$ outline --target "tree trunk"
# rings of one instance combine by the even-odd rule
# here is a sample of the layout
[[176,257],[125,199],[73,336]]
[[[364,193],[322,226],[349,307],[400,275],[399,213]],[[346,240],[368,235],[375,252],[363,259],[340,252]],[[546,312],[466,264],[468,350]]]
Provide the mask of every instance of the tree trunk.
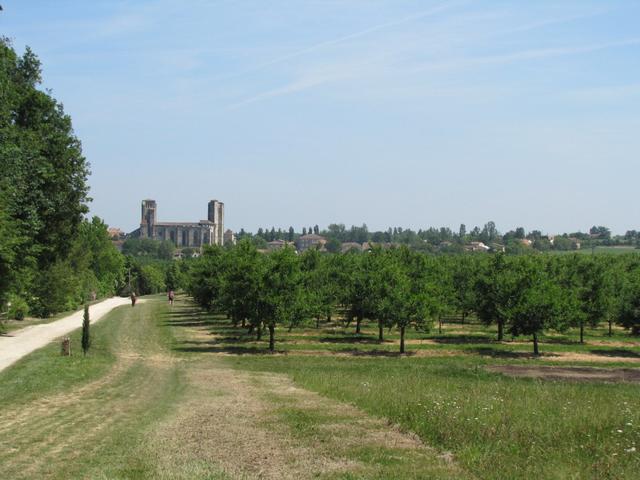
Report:
[[275,349],[275,328],[272,324],[268,326],[269,332],[269,351],[273,353]]
[[501,320],[497,322],[498,328],[498,335],[497,339],[498,341],[502,341],[504,337],[504,322]]
[[262,326],[260,322],[257,326],[256,340],[259,341],[261,340],[262,336]]
[[582,321],[580,321],[580,343],[583,344],[584,342],[584,322]]
[[403,354],[405,353],[405,326],[403,325],[400,330],[401,335],[400,340],[400,353]]
[[538,356],[539,354],[538,338],[537,333],[533,333],[534,352],[534,355]]
[[242,321],[242,327],[245,328],[246,328],[246,318],[243,318]]
[[383,324],[381,320],[379,320],[378,325],[379,334],[378,338],[379,342],[383,342],[384,341]]
[[356,329],[355,333],[358,334],[362,333],[361,332],[361,324],[363,317],[363,315],[359,313],[356,318]]
[[320,323],[320,318],[318,315],[316,318],[316,329],[319,329]]
[[464,312],[462,314],[462,323],[464,326],[466,318],[467,314],[468,313]]
[[438,317],[439,330],[439,334],[442,334],[442,318],[440,317]]
[[612,337],[611,336],[613,335],[612,330],[612,322],[611,318],[608,323],[608,336]]
[[332,314],[330,311],[327,315],[327,323],[330,323],[332,320]]

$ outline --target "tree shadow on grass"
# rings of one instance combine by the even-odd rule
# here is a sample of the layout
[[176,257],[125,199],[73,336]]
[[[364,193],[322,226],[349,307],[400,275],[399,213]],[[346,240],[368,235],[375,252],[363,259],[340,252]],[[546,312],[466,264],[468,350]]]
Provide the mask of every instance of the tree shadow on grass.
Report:
[[318,338],[317,341],[321,343],[352,344],[381,344],[377,337],[357,335],[358,336],[332,337],[327,336]]
[[[526,359],[527,358],[540,358],[535,356],[533,352],[517,352],[506,350],[501,350],[496,348],[486,347],[479,347],[471,349],[471,351],[478,354],[482,356],[488,356],[494,358]],[[545,357],[558,356],[550,353],[542,353]]]
[[543,337],[539,340],[541,344],[545,344],[568,345],[580,345],[580,343],[578,339],[573,340],[565,338]]
[[640,358],[640,354],[634,351],[625,349],[593,349],[588,351],[592,354],[609,357],[615,357],[636,358]]
[[354,356],[359,357],[388,357],[392,358],[397,357],[412,356],[416,355],[416,350],[410,350],[402,354],[398,351],[376,350],[353,350],[349,351],[340,351],[336,353],[347,353]]
[[450,336],[440,335],[428,337],[432,340],[438,343],[447,344],[478,344],[497,343],[497,340],[493,336],[463,335]]
[[[186,345],[173,347],[173,350],[178,352],[193,353],[213,353],[239,355],[257,355],[270,354],[268,348],[255,346],[231,346],[220,344],[212,344],[208,345],[198,345],[190,346]],[[287,352],[275,350],[277,351],[274,353],[285,353]]]

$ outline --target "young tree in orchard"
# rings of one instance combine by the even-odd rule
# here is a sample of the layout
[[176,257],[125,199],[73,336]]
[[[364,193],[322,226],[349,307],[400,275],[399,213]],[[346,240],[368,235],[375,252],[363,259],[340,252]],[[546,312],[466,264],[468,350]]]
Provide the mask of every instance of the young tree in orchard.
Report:
[[595,328],[606,316],[607,312],[607,306],[605,275],[605,267],[602,260],[593,257],[575,256],[575,261],[568,267],[573,270],[577,279],[575,290],[578,302],[578,308],[576,317],[576,322],[579,328],[580,334],[580,343],[584,343],[584,332],[585,324]]
[[292,248],[285,248],[267,256],[267,263],[264,275],[264,280],[259,291],[259,312],[264,323],[269,331],[269,349],[272,353],[275,349],[275,329],[278,323],[289,325],[298,323],[306,315],[301,282],[300,264]]
[[509,330],[512,335],[532,335],[534,354],[539,356],[539,335],[548,329],[563,331],[568,325],[563,292],[558,283],[553,281],[543,267],[538,263],[531,262],[528,266],[519,272],[519,282],[521,292],[512,308],[512,315],[510,315]]
[[[248,239],[244,239],[226,253],[223,262],[224,279],[221,297],[221,304],[235,326],[240,322],[244,328],[246,320],[253,318],[256,307],[257,298],[263,262],[263,258],[252,243]],[[251,324],[254,329],[260,325]]]
[[224,252],[220,246],[206,246],[203,251],[202,255],[194,261],[189,275],[190,279],[188,283],[188,291],[198,305],[207,310],[212,311],[219,309],[221,305],[222,295],[224,287]]
[[347,324],[350,324],[355,318],[356,324],[356,334],[361,334],[361,324],[365,317],[370,311],[373,299],[373,291],[371,287],[371,280],[372,278],[370,269],[371,263],[368,259],[368,255],[347,254],[345,265],[348,278],[345,278],[344,288],[341,301],[346,307]]
[[[320,319],[324,312],[322,295],[322,291],[325,286],[325,280],[323,276],[321,255],[317,249],[309,249],[301,256],[300,261],[301,276],[303,288],[304,298],[308,315],[316,320],[316,328],[319,328]],[[291,324],[290,329],[294,326]]]
[[392,307],[390,299],[393,293],[392,291],[396,286],[395,276],[399,274],[399,266],[398,259],[393,257],[390,252],[386,252],[379,248],[375,248],[363,259],[368,265],[366,269],[369,279],[370,298],[369,315],[377,322],[378,330],[378,342],[384,342],[384,328],[393,326],[391,307]]
[[379,316],[385,319],[389,324],[394,325],[400,330],[400,354],[406,353],[405,342],[406,328],[413,325],[417,328],[424,328],[433,315],[433,303],[429,298],[423,284],[413,281],[398,261],[390,261],[385,266],[385,281],[389,287],[384,290],[384,295],[376,299],[376,309],[380,312]]
[[307,306],[307,314],[312,318],[316,318],[316,328],[319,328],[319,323],[321,318],[325,318],[330,321],[339,297],[340,290],[340,279],[338,273],[340,267],[336,259],[341,258],[336,256],[323,256],[315,249],[310,249],[303,254],[301,258],[301,266],[302,280],[304,288],[305,302]]
[[635,266],[626,276],[626,280],[623,287],[619,309],[619,324],[630,331],[632,335],[636,336],[640,335],[640,268]]
[[468,315],[475,311],[477,304],[476,291],[474,287],[478,275],[479,269],[478,262],[475,257],[467,255],[463,255],[452,258],[451,269],[451,277],[454,293],[455,305],[462,318],[463,325]]
[[475,286],[478,306],[477,313],[482,322],[488,325],[495,322],[498,328],[498,340],[502,341],[504,337],[504,327],[509,320],[512,312],[512,308],[519,294],[516,275],[514,275],[513,268],[517,266],[516,262],[523,257],[515,257],[511,259],[507,259],[504,254],[499,253],[493,256],[485,265],[479,276]]

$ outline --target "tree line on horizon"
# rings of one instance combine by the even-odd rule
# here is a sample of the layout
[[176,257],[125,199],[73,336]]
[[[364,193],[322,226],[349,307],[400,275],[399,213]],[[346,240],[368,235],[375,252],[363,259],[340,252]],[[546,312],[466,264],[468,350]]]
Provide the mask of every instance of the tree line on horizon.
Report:
[[631,246],[637,248],[640,244],[640,232],[630,229],[623,235],[612,235],[610,229],[604,226],[593,226],[586,232],[571,232],[554,236],[552,240],[539,230],[526,231],[522,226],[502,234],[497,228],[494,222],[489,221],[481,228],[477,226],[470,230],[462,223],[456,232],[447,227],[420,229],[416,231],[409,228],[391,227],[383,231],[370,231],[366,225],[347,227],[343,224],[330,224],[326,229],[322,229],[317,225],[306,227],[297,232],[292,226],[287,229],[277,228],[259,228],[254,234],[241,229],[237,234],[238,240],[248,238],[259,248],[265,248],[267,242],[278,240],[293,242],[302,235],[313,234],[319,235],[328,240],[326,247],[328,251],[339,252],[343,243],[357,243],[400,244],[409,246],[413,249],[427,252],[458,253],[463,251],[465,246],[472,242],[481,242],[490,247],[504,247],[506,252],[515,254],[537,251],[567,251],[600,246]]
[[400,352],[405,353],[405,334],[408,327],[427,332],[443,317],[458,315],[464,320],[472,314],[485,324],[497,326],[497,340],[503,340],[506,334],[531,336],[535,354],[539,353],[539,337],[546,331],[564,332],[571,327],[579,328],[580,342],[584,341],[584,329],[606,323],[611,334],[614,325],[621,325],[635,335],[640,334],[640,259],[637,255],[603,256],[568,255],[564,256],[453,255],[443,256],[427,255],[404,247],[389,249],[375,247],[367,254],[352,253],[325,255],[312,249],[298,256],[292,248],[285,248],[263,256],[252,243],[245,239],[232,248],[206,247],[201,257],[193,260],[187,273],[186,289],[199,306],[207,310],[227,315],[237,327],[243,326],[260,338],[265,328],[269,333],[269,349],[274,352],[276,327],[291,328],[311,322],[316,324],[338,318],[346,325],[353,325],[358,334],[364,321],[377,325],[379,342],[383,342],[385,329],[396,328],[400,334]]

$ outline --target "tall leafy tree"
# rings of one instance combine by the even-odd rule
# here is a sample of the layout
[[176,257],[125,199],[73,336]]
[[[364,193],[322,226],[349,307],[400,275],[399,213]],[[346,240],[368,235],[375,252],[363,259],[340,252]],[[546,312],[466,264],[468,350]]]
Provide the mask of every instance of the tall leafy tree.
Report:
[[[2,207],[0,226],[10,224],[12,235],[0,243],[0,268],[10,269],[6,278],[12,277],[11,290],[40,307],[49,297],[54,303],[39,309],[52,312],[71,303],[76,290],[60,277],[61,272],[70,269],[69,254],[79,230],[84,215],[87,211],[89,166],[82,154],[80,142],[74,134],[70,117],[66,115],[61,104],[54,99],[49,92],[41,90],[41,65],[36,55],[28,48],[20,57],[6,38],[0,38],[0,166],[0,187]],[[0,286],[0,297],[5,296],[7,287]],[[55,282],[48,285],[43,284],[48,280]]]

